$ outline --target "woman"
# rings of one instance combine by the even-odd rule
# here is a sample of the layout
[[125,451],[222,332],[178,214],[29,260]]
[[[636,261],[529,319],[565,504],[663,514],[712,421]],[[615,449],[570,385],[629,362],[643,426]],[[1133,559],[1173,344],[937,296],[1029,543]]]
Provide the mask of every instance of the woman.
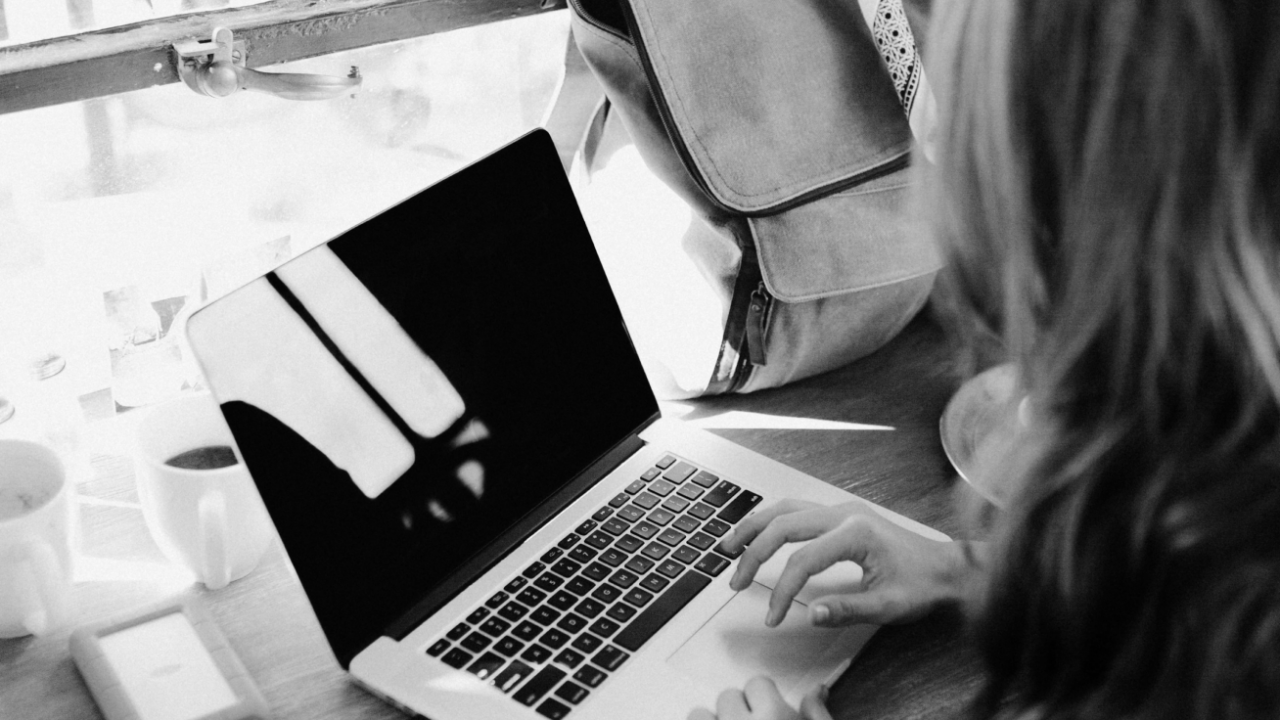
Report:
[[[837,560],[863,563],[867,578],[862,593],[815,603],[809,613],[814,624],[908,621],[946,603],[965,602],[988,677],[972,714],[998,718],[1280,718],[1280,42],[1280,2],[1227,0],[951,0],[936,3],[929,67],[939,102],[940,133],[925,188],[933,229],[951,257],[941,294],[965,348],[980,358],[993,346],[1016,365],[1031,409],[1026,442],[994,469],[1017,493],[984,547],[931,543],[856,509],[783,504],[761,512],[728,542],[747,549],[732,581],[739,588],[783,542],[818,538],[795,557],[774,593],[774,608],[784,608],[809,575]],[[720,697],[720,720],[798,717],[765,679]],[[800,708],[804,717],[825,717],[815,696]]]

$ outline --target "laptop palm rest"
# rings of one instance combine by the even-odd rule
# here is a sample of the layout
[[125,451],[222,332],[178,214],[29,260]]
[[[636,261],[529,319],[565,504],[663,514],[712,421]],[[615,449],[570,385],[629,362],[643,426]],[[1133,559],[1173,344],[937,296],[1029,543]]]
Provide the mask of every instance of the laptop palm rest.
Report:
[[839,628],[818,628],[809,623],[806,606],[794,601],[785,619],[775,629],[764,625],[771,589],[753,582],[747,589],[736,594],[666,661],[678,672],[708,686],[717,688],[740,687],[755,675],[767,675],[775,680],[784,698],[795,705],[815,684],[833,682],[874,632],[875,626],[861,625]]

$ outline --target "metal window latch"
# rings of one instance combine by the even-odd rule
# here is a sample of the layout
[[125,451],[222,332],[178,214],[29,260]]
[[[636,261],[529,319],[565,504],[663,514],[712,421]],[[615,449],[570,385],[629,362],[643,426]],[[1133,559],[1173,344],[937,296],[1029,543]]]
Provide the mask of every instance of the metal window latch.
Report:
[[220,27],[214,29],[211,41],[193,40],[174,43],[179,76],[192,89],[201,94],[219,98],[228,96],[240,90],[254,90],[293,100],[322,100],[355,93],[363,82],[358,69],[354,65],[347,76],[294,73],[270,73],[249,69],[246,65],[247,54],[244,41],[235,41],[231,29]]

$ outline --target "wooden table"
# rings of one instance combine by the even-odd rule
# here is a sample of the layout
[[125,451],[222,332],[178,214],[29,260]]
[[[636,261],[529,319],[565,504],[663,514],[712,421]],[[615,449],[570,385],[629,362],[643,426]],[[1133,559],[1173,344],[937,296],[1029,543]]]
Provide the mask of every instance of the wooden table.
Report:
[[[956,537],[967,536],[953,508],[956,493],[968,492],[948,465],[938,440],[938,419],[957,382],[950,372],[949,354],[940,329],[923,316],[882,351],[841,370],[775,391],[697,401],[686,418],[704,423],[724,437]],[[82,576],[76,586],[80,623],[87,623],[176,595],[197,596],[209,608],[266,697],[275,719],[397,718],[403,715],[350,683],[333,658],[300,587],[277,544],[254,573],[215,593],[191,584],[164,561],[148,535],[138,510],[131,460],[123,455],[99,454],[94,457],[96,477],[80,486]],[[830,703],[836,718],[946,718],[958,716],[980,682],[980,668],[966,643],[960,617],[937,614],[913,625],[882,628],[832,690]],[[0,720],[83,720],[100,716],[68,653],[68,629],[46,637],[0,640]],[[783,417],[890,426],[892,431],[797,429],[801,422],[763,422],[752,428],[715,428],[715,417],[733,411]]]

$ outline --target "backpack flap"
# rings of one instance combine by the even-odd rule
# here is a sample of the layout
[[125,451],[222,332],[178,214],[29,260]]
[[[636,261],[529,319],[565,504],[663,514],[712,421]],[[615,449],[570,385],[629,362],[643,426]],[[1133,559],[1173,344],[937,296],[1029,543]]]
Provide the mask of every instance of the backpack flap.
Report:
[[703,190],[728,210],[754,215],[776,212],[839,188],[856,184],[905,164],[911,145],[911,128],[856,0],[775,0],[746,4],[724,0],[623,0],[632,41],[649,76],[657,109],[676,148]]

